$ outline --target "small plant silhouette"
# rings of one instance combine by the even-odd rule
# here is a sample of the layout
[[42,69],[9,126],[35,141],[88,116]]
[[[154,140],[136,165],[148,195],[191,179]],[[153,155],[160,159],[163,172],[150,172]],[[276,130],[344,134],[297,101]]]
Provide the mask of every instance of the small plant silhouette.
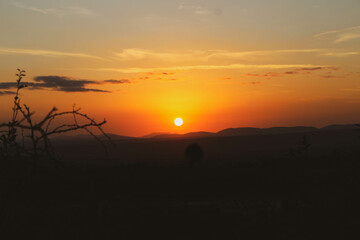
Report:
[[[18,159],[22,158],[27,159],[32,159],[34,169],[36,168],[38,160],[41,158],[47,158],[52,159],[54,155],[49,137],[82,129],[91,135],[104,146],[104,142],[92,132],[91,128],[95,128],[99,130],[103,136],[111,142],[111,139],[105,133],[102,128],[102,127],[106,122],[105,118],[102,122],[97,122],[92,118],[80,111],[81,109],[74,106],[72,111],[58,112],[58,108],[54,107],[48,112],[44,118],[37,122],[35,122],[33,118],[34,112],[31,111],[30,107],[25,104],[21,104],[20,90],[28,86],[21,81],[26,75],[24,70],[17,69],[16,92],[14,98],[14,103],[12,111],[12,117],[9,122],[0,124],[0,158],[7,160]],[[53,126],[54,124],[54,120],[68,116],[73,116],[73,123],[64,123]],[[26,145],[24,139],[26,138],[30,139],[30,144]],[[19,134],[21,133],[23,140],[21,144],[19,140]]]

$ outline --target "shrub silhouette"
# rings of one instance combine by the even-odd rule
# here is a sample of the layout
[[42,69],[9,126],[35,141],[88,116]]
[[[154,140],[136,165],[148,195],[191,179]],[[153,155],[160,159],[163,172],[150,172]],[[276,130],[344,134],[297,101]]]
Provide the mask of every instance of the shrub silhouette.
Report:
[[[12,110],[12,117],[9,122],[0,124],[0,158],[5,160],[24,159],[32,159],[33,169],[35,169],[40,158],[50,159],[54,159],[54,154],[49,137],[82,129],[84,130],[100,142],[104,146],[104,142],[94,134],[94,132],[90,129],[95,128],[99,130],[103,136],[111,142],[111,140],[105,133],[102,128],[102,127],[106,122],[105,118],[102,122],[97,122],[92,118],[80,111],[81,109],[74,106],[72,111],[58,112],[58,108],[54,107],[48,112],[44,118],[37,122],[35,122],[33,118],[34,114],[28,105],[21,103],[20,90],[27,87],[27,85],[22,83],[22,80],[26,75],[24,70],[18,69],[16,84],[17,89],[14,98],[14,104]],[[65,123],[63,117],[72,116],[72,123]],[[54,125],[54,120],[63,120],[61,124]],[[26,145],[24,139],[26,138],[30,139],[30,144]],[[22,145],[19,140],[19,132],[22,136]]]

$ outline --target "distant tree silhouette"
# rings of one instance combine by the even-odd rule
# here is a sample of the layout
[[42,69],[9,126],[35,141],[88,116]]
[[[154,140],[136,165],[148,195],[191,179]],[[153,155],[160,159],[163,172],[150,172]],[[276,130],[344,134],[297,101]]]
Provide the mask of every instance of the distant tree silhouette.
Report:
[[191,166],[198,165],[202,163],[203,155],[204,155],[203,152],[202,148],[199,144],[195,143],[193,143],[188,146],[185,151],[185,154],[188,160],[189,165]]
[[295,157],[304,159],[306,155],[306,153],[311,145],[308,140],[308,138],[305,134],[302,139],[297,145],[296,147],[290,149],[290,155],[293,157]]

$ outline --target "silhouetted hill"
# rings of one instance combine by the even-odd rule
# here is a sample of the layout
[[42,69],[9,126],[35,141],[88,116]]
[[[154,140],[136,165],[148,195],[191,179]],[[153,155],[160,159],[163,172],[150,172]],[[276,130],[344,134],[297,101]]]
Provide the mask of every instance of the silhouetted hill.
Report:
[[230,128],[222,130],[217,133],[217,135],[222,136],[237,136],[254,135],[261,134],[261,129],[259,128],[253,128],[248,127],[244,128]]
[[[80,135],[66,136],[57,136],[53,138],[53,141],[80,141],[95,140],[94,137],[88,134],[78,134]],[[108,136],[113,140],[115,141],[120,140],[125,140],[136,139],[133,137],[125,136],[109,133],[107,133],[107,137]],[[105,140],[105,137],[102,135],[97,135],[98,138],[102,140]]]
[[319,130],[318,129],[314,127],[308,127],[298,126],[296,127],[282,127],[262,128],[233,128],[225,129],[221,131],[218,132],[217,135],[222,136],[241,136],[258,135],[279,134],[300,133],[304,133],[311,132]]
[[[155,134],[155,133],[147,135],[144,137],[142,138],[157,138],[155,139],[164,138],[196,138],[211,137],[216,136],[216,133],[201,131],[199,132],[191,132],[184,134],[176,134],[170,133],[166,134]],[[148,137],[148,136],[152,136],[153,137]]]
[[173,133],[163,134],[155,135],[151,138],[196,138],[211,137],[216,136],[216,133],[208,132],[189,132],[191,133],[179,134]]
[[201,132],[191,132],[183,135],[183,136],[192,138],[193,137],[211,137],[216,136],[216,134],[211,132],[199,131]]
[[141,137],[142,138],[152,138],[157,137],[163,135],[171,135],[174,133],[162,132],[155,132],[148,134]]
[[305,133],[309,132],[318,131],[319,129],[312,127],[307,127],[299,126],[297,127],[283,127],[261,128],[253,128],[249,127],[241,128],[230,128],[222,130],[216,133],[202,131],[198,132],[192,132],[184,134],[169,134],[171,133],[159,134],[153,133],[145,136],[142,138],[201,138],[221,136],[244,136],[261,135],[278,134],[301,133]]
[[329,130],[327,131],[335,130],[360,129],[360,127],[355,124],[337,124],[331,125],[320,128],[313,127],[309,126],[282,127],[260,128],[248,127],[232,128],[228,128],[220,131],[216,133],[202,131],[198,132],[192,132],[184,134],[166,133],[153,133],[146,135],[140,138],[149,138],[149,139],[153,138],[157,139],[170,138],[203,138],[221,136],[225,137],[236,136],[242,136],[265,135],[283,134],[302,133],[308,133],[318,131]]
[[[201,135],[201,133],[193,133],[184,137],[179,137],[180,135],[173,137],[166,135],[150,139],[137,138],[126,140],[114,140],[115,147],[108,146],[110,159],[115,160],[106,163],[155,163],[178,164],[184,161],[186,147],[194,143],[199,144],[203,149],[205,161],[224,163],[234,161],[257,161],[260,159],[275,159],[280,158],[292,153],[292,149],[301,149],[303,142],[303,137],[307,135],[307,140],[311,145],[309,153],[314,158],[318,157],[326,159],[334,154],[340,159],[344,156],[338,155],[340,152],[356,156],[354,152],[359,149],[359,132],[352,129],[346,129],[342,130],[317,130],[305,133],[301,132],[290,133],[284,134],[284,130],[279,134],[261,134],[237,136],[222,136],[210,133],[209,137],[193,137]],[[100,144],[93,140],[80,141],[73,140],[69,141],[60,141],[54,142],[55,151],[62,154],[63,158],[69,161],[81,161],[85,159],[103,164],[104,150]]]
[[336,124],[332,125],[329,125],[322,128],[319,130],[340,130],[351,129],[355,129],[359,128],[359,126],[355,124]]
[[[186,134],[184,138],[138,138],[123,140],[123,136],[111,135],[119,140],[105,151],[101,144],[91,140],[75,141],[78,136],[68,138],[72,141],[59,141],[53,144],[57,160],[46,159],[35,174],[29,176],[27,164],[21,165],[20,161],[6,165],[1,160],[0,197],[7,204],[1,209],[5,214],[2,223],[8,222],[7,216],[11,216],[11,224],[2,224],[1,237],[5,229],[10,236],[1,239],[51,239],[66,230],[69,235],[82,231],[90,233],[83,239],[101,239],[105,236],[109,239],[147,239],[152,231],[166,231],[164,235],[153,239],[171,239],[174,233],[187,233],[181,239],[341,239],[359,239],[342,235],[351,231],[358,233],[360,185],[358,157],[360,153],[359,132],[353,129],[331,130],[321,130],[305,127],[290,128],[248,129],[225,129],[222,134],[248,134],[244,136],[221,136],[215,133],[199,132]],[[189,156],[187,149],[195,144],[200,148],[202,164],[188,165]],[[28,237],[40,223],[39,229],[51,229],[44,238]],[[293,237],[298,230],[306,229],[301,237]],[[16,235],[13,226],[21,230],[22,236]],[[60,239],[80,239],[84,238],[69,238],[66,233]],[[99,228],[96,238],[91,230]],[[319,232],[314,238],[311,229]],[[264,229],[265,235],[257,236]]]
[[[107,133],[107,134],[111,139],[116,140],[132,139],[135,139],[135,137],[125,136],[115,134]],[[99,136],[101,137],[102,135],[97,136],[99,137]]]

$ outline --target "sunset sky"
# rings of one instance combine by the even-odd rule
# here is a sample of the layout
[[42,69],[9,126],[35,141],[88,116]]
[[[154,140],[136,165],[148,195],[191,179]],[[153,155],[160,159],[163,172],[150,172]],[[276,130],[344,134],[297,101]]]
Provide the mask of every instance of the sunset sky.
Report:
[[[0,0],[0,122],[9,120],[13,95],[16,67],[28,71],[24,81],[33,83],[22,93],[23,103],[29,104],[39,117],[54,106],[64,111],[72,109],[73,104],[82,107],[83,111],[99,120],[108,119],[106,131],[127,136],[140,136],[154,132],[184,133],[194,131],[217,131],[230,127],[262,127],[308,125],[320,127],[328,124],[360,122],[360,0],[192,0],[186,1],[170,0],[26,0],[18,1]],[[173,120],[180,116],[184,121],[184,126],[176,127]]]

